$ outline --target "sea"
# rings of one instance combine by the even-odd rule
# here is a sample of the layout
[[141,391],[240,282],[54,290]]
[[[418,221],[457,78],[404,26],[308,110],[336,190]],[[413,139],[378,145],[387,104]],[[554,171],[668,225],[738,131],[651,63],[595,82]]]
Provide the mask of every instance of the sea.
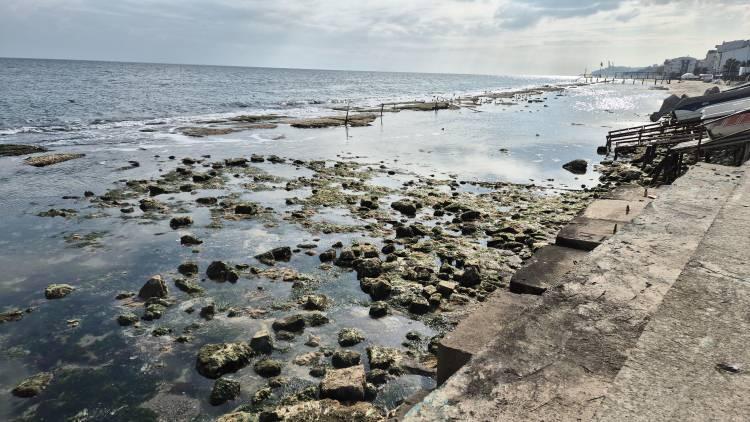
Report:
[[[384,239],[366,237],[358,231],[318,232],[287,220],[299,208],[294,201],[312,195],[310,186],[296,188],[287,181],[315,179],[315,171],[291,161],[355,162],[382,172],[366,182],[399,196],[413,182],[426,179],[460,181],[455,194],[483,194],[493,190],[481,182],[532,185],[539,195],[554,195],[591,187],[598,183],[596,147],[604,143],[607,131],[644,123],[666,95],[639,83],[578,85],[576,76],[470,75],[344,71],[0,58],[0,144],[33,144],[58,153],[85,153],[84,157],[40,169],[24,163],[25,156],[0,157],[0,312],[28,308],[20,321],[0,323],[0,420],[80,421],[211,420],[249,400],[267,382],[248,369],[233,375],[243,383],[240,399],[221,406],[208,405],[212,382],[194,371],[198,346],[213,342],[248,340],[253,333],[295,310],[284,306],[296,296],[291,282],[243,278],[238,284],[201,282],[208,295],[188,299],[171,284],[178,264],[194,260],[203,269],[214,259],[259,266],[252,256],[282,245],[372,242],[380,248]],[[189,213],[196,222],[190,231],[205,241],[199,248],[180,247],[180,230],[171,230],[167,218],[142,218],[136,200],[124,200],[137,209],[128,215],[115,208],[101,208],[84,196],[87,191],[99,196],[131,180],[154,180],[177,167],[186,156],[207,162],[254,155],[287,157],[286,164],[257,163],[257,180],[229,179],[224,187],[199,193],[258,202],[273,215],[273,221],[226,220],[219,229],[212,224],[216,216],[205,207],[195,207],[194,195],[186,192],[157,196],[178,212]],[[367,340],[353,348],[364,355],[368,343],[400,348],[408,331],[427,339],[436,333],[434,327],[400,312],[375,321],[367,315],[369,296],[362,291],[354,273],[322,270],[317,257],[298,253],[288,265],[321,281],[319,290],[335,301],[327,312],[332,322],[295,338],[273,353],[286,363],[282,374],[290,383],[273,391],[275,395],[312,386],[320,382],[289,360],[310,349],[303,345],[309,332],[319,336],[323,345],[336,345],[336,332],[344,326],[363,330]],[[212,127],[214,122],[237,116],[272,114],[294,118],[340,115],[339,107],[365,107],[400,101],[429,101],[519,90],[558,85],[563,91],[548,91],[534,98],[497,99],[454,110],[386,112],[368,126],[300,129],[284,124],[199,137],[186,136],[184,127]],[[121,291],[136,291],[154,273],[168,278],[172,296],[181,298],[159,321],[136,328],[119,328],[115,317],[131,308],[114,297]],[[433,378],[411,374],[396,378],[380,389],[375,404],[389,410],[414,392],[435,387]],[[256,317],[218,318],[208,322],[184,311],[203,306],[210,298],[222,310],[232,306],[260,308]],[[41,371],[53,371],[55,379],[40,396],[30,399],[15,398],[8,392],[23,379]],[[345,206],[320,209],[311,220],[364,229],[374,221],[362,220]],[[45,300],[44,288],[51,283],[69,283],[77,289],[65,299]],[[586,159],[590,165],[586,175],[571,174],[561,166],[571,159]],[[192,343],[175,343],[174,337],[195,324]],[[72,217],[41,217],[49,209],[73,210]],[[160,325],[176,332],[157,338],[150,331]]]

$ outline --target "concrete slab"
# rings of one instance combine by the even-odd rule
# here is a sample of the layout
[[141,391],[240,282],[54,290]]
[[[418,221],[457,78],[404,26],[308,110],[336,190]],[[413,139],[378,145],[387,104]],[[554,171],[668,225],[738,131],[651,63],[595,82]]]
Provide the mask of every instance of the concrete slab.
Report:
[[536,251],[532,258],[520,269],[515,273],[510,282],[510,289],[511,293],[540,295],[552,285],[559,284],[565,274],[574,269],[582,259],[586,256],[587,252],[581,250],[568,248],[555,245],[548,245]]
[[[724,205],[738,186],[738,181],[717,175],[712,165],[698,165],[661,192],[651,207],[586,257],[575,272],[541,296],[541,304],[524,311],[511,321],[507,321],[488,346],[421,403],[410,410],[404,419],[408,421],[469,420],[484,421],[508,420],[547,421],[592,420],[644,329],[698,247]],[[615,416],[601,420],[629,420]],[[722,174],[731,170],[723,166]],[[706,198],[705,192],[711,192],[711,198]]]
[[622,227],[624,223],[617,221],[599,219],[593,219],[582,216],[578,216],[569,222],[557,235],[555,245],[588,251],[593,250],[603,242],[614,234],[615,226]]
[[659,188],[654,187],[647,189],[638,185],[624,185],[616,188],[602,197],[602,199],[612,199],[632,201],[645,201],[649,202],[653,199],[648,197],[650,196],[654,197],[658,196]]
[[475,311],[470,314],[450,333],[439,342],[437,355],[438,359],[437,378],[438,385],[442,383],[469,361],[474,355],[482,350],[508,322],[517,318],[526,310],[539,302],[539,298],[535,296],[513,294],[503,291],[496,291]]
[[630,222],[642,212],[649,202],[645,201],[633,201],[614,199],[599,199],[592,202],[583,212],[581,216],[591,219],[597,219],[615,221],[623,223]]

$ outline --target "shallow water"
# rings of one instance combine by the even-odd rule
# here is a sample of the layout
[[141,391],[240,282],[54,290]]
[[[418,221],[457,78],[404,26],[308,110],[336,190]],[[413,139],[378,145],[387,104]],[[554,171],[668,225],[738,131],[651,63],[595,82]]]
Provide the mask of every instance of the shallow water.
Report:
[[[371,242],[381,248],[380,240],[355,231],[325,234],[282,219],[300,207],[286,204],[287,198],[307,198],[313,193],[309,187],[285,191],[283,181],[250,191],[241,185],[248,179],[229,180],[221,189],[163,195],[158,199],[171,204],[184,204],[196,224],[188,230],[170,230],[167,219],[143,220],[139,211],[124,217],[117,208],[97,208],[85,199],[61,199],[65,195],[82,196],[87,189],[100,195],[122,180],[156,178],[180,164],[166,157],[211,155],[211,161],[257,153],[309,160],[353,160],[377,168],[382,164],[397,174],[380,173],[366,184],[395,190],[422,175],[470,181],[533,183],[555,189],[595,185],[598,175],[593,171],[578,177],[561,169],[562,164],[577,157],[596,163],[595,147],[603,143],[607,129],[631,124],[656,107],[662,95],[638,86],[596,85],[566,90],[562,97],[548,92],[546,102],[509,106],[486,104],[472,110],[387,113],[370,127],[305,130],[282,125],[277,128],[238,132],[228,135],[195,139],[178,134],[173,123],[147,126],[157,132],[140,132],[145,123],[91,127],[65,133],[5,132],[0,143],[36,142],[62,152],[84,152],[87,157],[44,168],[25,166],[21,157],[0,157],[0,290],[0,312],[17,307],[35,307],[20,321],[0,325],[0,391],[0,419],[8,420],[25,414],[36,420],[57,420],[85,412],[95,420],[147,420],[157,413],[168,419],[210,419],[244,402],[265,382],[248,367],[234,376],[244,384],[241,400],[214,408],[206,402],[212,383],[193,369],[198,346],[209,342],[245,340],[274,319],[296,311],[274,306],[296,299],[291,283],[265,278],[240,279],[236,284],[201,281],[209,296],[192,299],[172,286],[178,264],[195,260],[203,270],[213,260],[258,265],[252,256],[278,246],[315,242],[321,252],[334,243]],[[341,327],[360,327],[368,340],[352,348],[361,352],[370,344],[400,347],[406,333],[414,330],[429,338],[436,330],[400,312],[375,321],[367,315],[369,296],[361,290],[353,272],[323,270],[317,257],[296,253],[287,266],[316,279],[316,290],[335,301],[327,312],[332,324],[308,329],[273,356],[287,362],[282,374],[304,384],[318,385],[305,368],[288,363],[296,354],[313,350],[303,345],[309,334],[320,335],[322,345],[336,345],[335,335]],[[136,329],[119,327],[114,319],[124,306],[113,298],[119,291],[136,291],[153,274],[164,274],[179,304],[167,311],[162,319]],[[222,221],[222,229],[211,228],[212,216],[208,208],[191,206],[196,197],[233,194],[273,209],[273,224],[256,220]],[[193,343],[174,344],[173,337],[200,318],[183,312],[190,306],[199,308],[210,299],[222,307],[262,308],[268,312],[257,318],[219,316],[195,329]],[[389,406],[418,389],[435,385],[430,378],[408,375],[388,383],[375,402]],[[56,378],[45,393],[35,399],[18,399],[6,393],[23,378],[43,370],[55,370]],[[314,176],[313,171],[290,164],[260,163],[256,167],[283,180]],[[324,208],[311,220],[347,226],[368,224],[342,208]],[[78,290],[62,300],[45,301],[42,290],[50,283],[72,283]],[[35,215],[50,208],[72,208],[80,211],[74,218],[43,218]],[[215,98],[189,113],[229,113],[237,109],[217,107]],[[181,247],[178,238],[188,231],[205,241],[199,248]],[[466,183],[458,191],[486,194],[493,189]],[[172,326],[173,336],[151,337],[152,327]],[[52,122],[69,118],[54,107],[45,112]],[[378,92],[361,94],[363,102],[386,95]],[[119,110],[120,117],[131,119],[139,110]],[[159,117],[173,116],[186,111],[177,106]],[[438,222],[423,209],[424,224],[434,225]],[[15,117],[2,116],[2,124],[13,126]],[[125,170],[128,160],[139,161],[140,167]],[[81,321],[76,328],[67,323],[73,318]]]

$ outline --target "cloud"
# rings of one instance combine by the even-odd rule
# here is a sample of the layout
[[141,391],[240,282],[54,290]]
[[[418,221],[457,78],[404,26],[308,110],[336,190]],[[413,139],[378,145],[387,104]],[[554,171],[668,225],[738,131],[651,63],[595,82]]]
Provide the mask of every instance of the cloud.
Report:
[[600,12],[618,9],[625,0],[606,0],[585,2],[576,0],[528,0],[524,1],[515,1],[498,8],[495,14],[495,18],[500,26],[507,29],[523,29],[534,25],[545,18],[561,19],[590,16]]

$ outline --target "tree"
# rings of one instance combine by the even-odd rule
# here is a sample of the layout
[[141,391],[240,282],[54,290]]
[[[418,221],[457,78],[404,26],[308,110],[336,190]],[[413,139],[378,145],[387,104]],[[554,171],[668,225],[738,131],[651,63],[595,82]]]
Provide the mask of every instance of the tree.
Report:
[[737,59],[731,58],[726,61],[724,66],[723,71],[725,74],[730,75],[737,73],[738,73],[741,63],[736,60]]

